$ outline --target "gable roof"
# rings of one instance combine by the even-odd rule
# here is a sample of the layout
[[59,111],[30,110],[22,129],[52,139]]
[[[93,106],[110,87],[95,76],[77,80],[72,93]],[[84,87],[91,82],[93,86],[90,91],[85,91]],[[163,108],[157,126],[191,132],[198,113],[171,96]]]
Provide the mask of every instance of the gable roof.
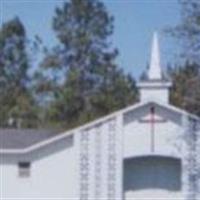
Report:
[[[187,111],[181,109],[169,104],[165,104],[160,102],[154,101],[148,101],[140,103],[141,102],[120,110],[110,114],[106,116],[83,125],[68,131],[62,132],[55,131],[49,130],[25,130],[21,129],[17,130],[13,130],[13,133],[19,133],[14,136],[13,136],[11,132],[8,131],[9,135],[7,137],[6,135],[6,131],[2,128],[2,134],[0,129],[0,154],[6,154],[19,153],[21,154],[28,153],[35,150],[48,145],[51,144],[53,145],[54,143],[64,139],[65,138],[76,133],[76,132],[90,128],[94,126],[105,122],[106,121],[118,116],[118,115],[122,115],[130,111],[133,111],[144,106],[152,103],[156,105],[160,106],[164,108],[177,113],[181,115],[185,114],[192,118],[196,119],[196,120],[200,121],[200,118],[197,116],[187,112]],[[21,139],[23,138],[23,142],[19,139]],[[5,142],[7,144],[2,144]],[[29,131],[30,135],[28,133]],[[60,134],[55,134],[58,133]]]

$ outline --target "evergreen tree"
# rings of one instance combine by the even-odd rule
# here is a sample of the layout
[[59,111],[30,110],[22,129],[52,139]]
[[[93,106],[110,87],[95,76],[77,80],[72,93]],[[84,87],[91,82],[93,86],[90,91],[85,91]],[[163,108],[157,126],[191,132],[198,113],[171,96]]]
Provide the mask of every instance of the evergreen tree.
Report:
[[34,101],[30,92],[29,87],[30,80],[28,75],[28,71],[30,66],[28,55],[26,49],[26,43],[27,41],[25,29],[22,23],[19,18],[15,18],[5,23],[4,23],[0,29],[0,111],[0,126],[8,126],[29,127],[36,126],[35,122],[36,118],[36,114],[34,112]]
[[38,90],[43,93],[49,94],[52,103],[49,110],[49,118],[55,122],[63,122],[65,126],[74,126],[88,121],[109,113],[115,110],[126,106],[136,101],[136,93],[134,81],[130,76],[125,74],[115,63],[115,59],[118,53],[116,49],[113,49],[109,39],[113,32],[113,17],[109,15],[103,3],[96,0],[73,0],[64,3],[62,7],[56,9],[53,21],[53,28],[60,44],[51,51],[47,51],[46,56],[42,64],[43,69],[40,76],[42,84],[39,85]]
[[191,64],[187,61],[184,66],[180,67],[169,68],[168,71],[169,75],[171,78],[173,82],[173,87],[171,93],[171,102],[175,105],[179,107],[183,108],[191,112],[200,116],[200,71],[199,67],[196,63]]
[[199,41],[200,33],[200,1],[198,0],[179,0],[180,9],[181,13],[181,21],[177,26],[169,28],[169,33],[173,36],[180,42],[182,49],[182,57],[185,61],[188,60],[191,62],[199,63],[200,59],[200,39]]
[[173,86],[171,98],[173,103],[178,106],[184,108],[193,113],[200,115],[200,71],[200,63],[199,65],[200,59],[200,44],[199,40],[200,34],[200,0],[179,0],[181,15],[181,21],[177,26],[169,28],[168,33],[179,42],[181,51],[180,60],[182,61],[177,65],[180,67],[170,68],[170,74],[174,83],[174,88]]

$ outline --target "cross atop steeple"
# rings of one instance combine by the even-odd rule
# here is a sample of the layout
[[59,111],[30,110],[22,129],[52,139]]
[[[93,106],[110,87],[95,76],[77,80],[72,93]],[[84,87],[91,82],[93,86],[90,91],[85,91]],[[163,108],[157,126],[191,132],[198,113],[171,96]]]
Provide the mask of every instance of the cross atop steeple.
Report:
[[150,66],[148,72],[148,79],[151,80],[161,80],[162,78],[162,73],[160,63],[160,57],[159,44],[157,32],[155,32],[153,36],[152,47],[151,53],[151,57]]

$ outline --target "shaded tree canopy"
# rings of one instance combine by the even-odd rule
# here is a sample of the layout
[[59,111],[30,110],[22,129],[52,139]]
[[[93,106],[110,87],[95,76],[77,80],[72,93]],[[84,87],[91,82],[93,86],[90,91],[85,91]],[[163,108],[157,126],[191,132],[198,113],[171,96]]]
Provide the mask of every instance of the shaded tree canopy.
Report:
[[178,0],[180,7],[181,15],[181,19],[180,23],[176,26],[169,29],[170,34],[173,36],[180,42],[182,50],[182,58],[186,61],[188,61],[198,63],[200,62],[199,56],[200,54],[200,39],[199,41],[200,33],[200,1],[198,0]]
[[180,23],[176,26],[170,28],[168,33],[179,42],[181,50],[181,56],[180,54],[181,62],[174,68],[170,68],[170,75],[172,78],[174,85],[172,90],[171,97],[172,102],[177,106],[184,108],[192,113],[200,115],[200,103],[199,105],[200,97],[200,58],[200,40],[199,42],[200,34],[200,0],[179,0],[180,9],[181,13],[181,19]]
[[75,126],[109,113],[113,111],[124,107],[136,101],[137,94],[134,80],[130,75],[126,75],[123,70],[116,65],[115,61],[118,51],[112,48],[110,37],[113,32],[113,18],[108,12],[103,3],[97,0],[74,0],[64,3],[62,7],[56,8],[53,20],[53,29],[59,42],[59,44],[51,50],[46,51],[46,55],[41,65],[43,69],[37,74],[40,80],[38,86],[38,94],[45,94],[49,96],[50,104],[47,116],[50,121],[54,124],[61,123],[68,127]]
[[1,126],[14,126],[29,127],[33,126],[36,117],[34,111],[34,101],[30,89],[28,88],[30,80],[28,75],[28,71],[31,66],[30,65],[28,55],[26,49],[26,43],[27,41],[25,28],[19,18],[15,18],[5,23],[4,23],[0,29],[0,111],[0,122]]
[[175,105],[179,107],[187,110],[192,113],[196,114],[200,116],[200,70],[198,65],[194,63],[192,64],[188,62],[187,62],[182,66],[177,66],[173,68],[168,68],[168,72],[170,77],[171,77],[173,84],[172,90],[171,93],[171,102]]

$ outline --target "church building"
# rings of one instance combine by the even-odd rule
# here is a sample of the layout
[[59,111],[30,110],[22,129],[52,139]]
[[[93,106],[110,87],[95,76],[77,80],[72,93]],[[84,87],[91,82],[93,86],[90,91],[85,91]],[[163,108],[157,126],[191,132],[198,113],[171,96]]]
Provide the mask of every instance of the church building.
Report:
[[140,93],[140,101],[136,104],[130,106],[72,130],[57,134],[52,130],[0,129],[0,200],[6,200],[10,199],[37,200],[117,200],[139,200],[149,199],[153,200],[160,199],[170,200],[174,199],[186,200],[190,198],[191,200],[200,199],[200,161],[197,157],[200,152],[199,142],[200,130],[198,126],[200,119],[196,116],[189,113],[170,104],[169,100],[170,90],[172,83],[165,78],[160,62],[158,36],[154,34],[151,53],[150,65],[146,72],[147,78],[138,82],[137,86]]

